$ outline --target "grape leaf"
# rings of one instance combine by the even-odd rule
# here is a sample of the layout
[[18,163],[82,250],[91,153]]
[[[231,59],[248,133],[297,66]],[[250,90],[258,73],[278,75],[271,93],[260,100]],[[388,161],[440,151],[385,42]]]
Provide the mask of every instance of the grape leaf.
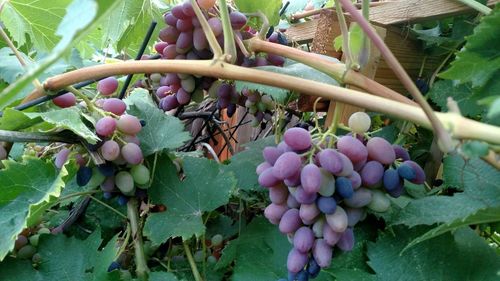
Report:
[[500,50],[495,48],[500,40],[500,32],[498,32],[498,26],[500,26],[500,5],[496,5],[490,14],[483,17],[480,24],[475,28],[473,34],[467,38],[465,46],[456,54],[457,58],[452,63],[450,68],[439,75],[443,78],[460,81],[462,83],[471,82],[473,87],[479,87],[483,86],[490,80],[494,78],[494,74],[500,69]]
[[485,281],[498,279],[497,273],[500,268],[500,258],[488,244],[468,227],[458,229],[453,235],[449,233],[424,242],[402,253],[401,252],[407,243],[427,230],[420,228],[409,229],[402,227],[395,227],[392,232],[387,232],[379,237],[375,243],[369,243],[368,250],[369,264],[377,274],[378,280],[413,280],[417,281],[426,280],[445,280],[449,281],[476,280]]
[[140,145],[144,155],[147,156],[165,149],[175,149],[181,146],[186,141],[190,139],[188,132],[184,131],[184,126],[180,120],[173,116],[167,115],[154,104],[148,92],[142,89],[136,90],[125,100],[129,107],[128,113],[132,114],[145,121],[146,125],[138,135],[141,142]]
[[0,258],[1,261],[13,247],[18,234],[27,226],[27,220],[38,207],[48,201],[51,196],[57,197],[60,193],[64,185],[63,178],[69,174],[64,167],[58,172],[54,165],[37,158],[26,158],[20,163],[8,160],[3,162],[6,168],[0,171]]
[[236,181],[231,173],[223,172],[220,165],[211,160],[199,158],[183,158],[183,167],[185,178],[181,181],[178,177],[175,167],[168,157],[164,155],[158,158],[157,167],[163,167],[155,170],[154,180],[150,189],[150,197],[155,204],[164,204],[168,209],[164,212],[151,214],[146,221],[144,228],[145,235],[149,237],[154,244],[160,244],[172,237],[181,237],[185,240],[194,235],[199,236],[203,234],[205,230],[202,219],[203,212],[214,210],[228,202],[231,190],[235,187]]
[[[279,11],[282,4],[282,0],[255,0],[251,1],[241,0],[235,0],[234,2],[240,12],[245,13],[254,13],[260,11],[266,16],[269,21],[270,26],[273,26],[279,24]],[[258,30],[262,24],[262,23],[258,24],[253,24]]]
[[[0,79],[8,83],[12,83],[20,76],[25,72],[25,70],[10,48],[5,47],[5,48],[0,49]],[[29,59],[24,53],[20,52],[25,61],[29,61]]]
[[477,103],[480,97],[474,96],[472,90],[468,84],[458,85],[453,85],[453,81],[449,80],[440,80],[435,83],[428,94],[431,100],[439,106],[443,110],[448,110],[447,103],[447,98],[451,97],[458,105],[462,114],[471,117],[475,117],[483,112],[484,108]]
[[48,280],[68,281],[79,280],[120,280],[118,271],[108,273],[107,270],[112,261],[114,261],[119,248],[115,246],[116,242],[116,237],[110,241],[102,251],[98,251],[101,241],[99,231],[96,231],[85,240],[83,241],[73,237],[69,238],[63,235],[44,235],[40,237],[38,252],[43,260],[35,271],[30,262],[9,258],[0,264],[0,278],[4,281],[31,280],[35,281]]
[[172,273],[168,272],[151,272],[149,275],[149,281],[178,281],[177,277]]
[[[310,80],[338,86],[340,84],[335,79],[315,69],[304,64],[289,60],[287,60],[284,67],[270,66],[255,67],[255,69],[289,75]],[[271,95],[277,102],[284,103],[287,99],[287,94],[289,90],[265,85],[241,81],[236,81],[235,83],[237,91],[240,91],[245,88],[257,91]],[[338,62],[338,60],[331,58],[328,59]]]
[[488,117],[490,118],[494,118],[500,116],[500,98],[496,98],[496,99],[492,104],[488,112]]
[[275,146],[275,136],[270,136],[245,145],[246,150],[240,152],[233,156],[230,163],[226,166],[224,166],[224,171],[233,172],[238,181],[237,186],[243,190],[255,190],[260,188],[258,181],[258,177],[256,173],[256,167],[264,161],[262,154],[262,150],[267,146]]

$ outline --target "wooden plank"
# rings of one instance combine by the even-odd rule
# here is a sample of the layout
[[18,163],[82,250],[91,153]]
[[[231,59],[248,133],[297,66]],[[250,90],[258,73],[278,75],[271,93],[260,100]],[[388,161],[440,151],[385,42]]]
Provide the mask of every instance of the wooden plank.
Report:
[[[412,23],[424,20],[429,20],[447,17],[474,11],[471,8],[455,0],[402,0],[400,1],[396,1],[370,8],[370,19],[374,24],[387,25],[391,25],[405,23]],[[495,4],[500,2],[500,0],[488,0],[488,6],[492,6]]]
[[311,19],[311,20],[304,22],[292,25],[285,33],[289,43],[303,44],[312,42],[318,25],[319,19]]

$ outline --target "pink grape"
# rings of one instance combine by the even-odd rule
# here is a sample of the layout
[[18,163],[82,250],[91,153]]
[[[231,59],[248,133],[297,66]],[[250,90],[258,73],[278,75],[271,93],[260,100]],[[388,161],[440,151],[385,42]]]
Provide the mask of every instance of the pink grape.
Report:
[[308,255],[299,251],[296,249],[292,249],[289,253],[287,259],[287,267],[288,271],[295,273],[299,272],[300,271],[304,268],[308,261]]
[[271,187],[269,190],[269,195],[271,202],[275,203],[276,204],[283,204],[286,202],[289,193],[287,188],[283,186],[279,185],[280,186]]
[[299,215],[302,220],[304,223],[305,224],[310,224],[306,222],[308,222],[312,221],[320,214],[320,210],[317,207],[315,203],[310,203],[312,204],[302,204],[300,207],[299,211]]
[[196,15],[193,8],[192,4],[187,0],[182,5],[182,10],[184,14],[190,17],[195,17]]
[[284,139],[285,143],[295,151],[299,151],[307,149],[311,146],[312,142],[311,136],[309,132],[306,130],[301,128],[295,127],[287,130],[284,134]]
[[168,46],[168,43],[164,42],[159,42],[154,45],[154,49],[158,52],[156,53],[163,54],[164,49]]
[[193,34],[193,44],[195,49],[200,51],[206,49],[208,46],[208,41],[206,37],[202,28],[195,28]]
[[259,164],[256,169],[257,176],[258,175],[259,175],[264,171],[270,168],[272,168],[272,167],[268,162],[264,162],[260,164]]
[[372,200],[372,195],[371,191],[365,188],[360,188],[356,191],[355,191],[352,197],[344,200],[344,203],[348,206],[354,208],[360,208],[365,206],[369,204]]
[[104,142],[104,143],[100,148],[101,154],[105,160],[110,161],[117,159],[120,154],[120,148],[117,142],[116,142],[112,140],[109,140]]
[[121,138],[127,143],[135,143],[136,145],[140,145],[140,141],[138,137],[134,135],[125,135]]
[[208,10],[214,7],[216,0],[197,0],[198,5],[203,9]]
[[138,118],[132,115],[122,115],[119,119],[117,123],[117,126],[120,131],[127,134],[134,135],[140,132],[142,128],[142,126]]
[[355,241],[354,236],[354,234],[352,228],[347,228],[345,232],[342,235],[337,243],[337,247],[344,251],[350,251],[353,249]]
[[98,120],[95,126],[96,132],[101,136],[108,137],[106,136],[111,136],[114,132],[117,126],[117,122],[114,118],[107,116]]
[[[167,73],[166,80],[168,81],[166,81],[169,85],[176,84],[180,84],[181,80],[177,75],[178,74],[170,73],[168,75]],[[173,88],[172,91],[174,91]]]
[[258,67],[263,66],[267,66],[269,63],[266,58],[262,57],[263,56],[259,56],[257,57],[256,57],[255,61],[255,65]]
[[338,151],[342,153],[348,157],[352,162],[358,162],[362,161],[368,157],[368,151],[364,144],[357,139],[350,136],[344,136],[339,138],[337,142],[337,147]]
[[[65,164],[71,151],[70,149],[64,148],[63,149],[59,151],[56,155],[55,160],[54,162],[56,167],[59,169]],[[3,150],[5,150],[2,145],[1,147],[0,145],[0,151]],[[2,160],[6,158],[7,157],[1,157],[0,155],[0,160]],[[0,154],[4,154],[2,153],[0,153]]]
[[125,112],[126,108],[126,104],[121,99],[115,98],[108,98],[110,99],[105,99],[102,106],[104,110],[112,113],[117,115],[121,115]]
[[267,60],[273,65],[278,66],[283,66],[285,62],[285,61],[284,57],[277,55],[272,54],[268,54],[267,56]]
[[386,140],[380,137],[374,137],[367,141],[366,146],[368,150],[369,157],[373,160],[375,160],[383,164],[387,165],[391,164],[395,161],[396,157],[394,149],[390,143]]
[[288,209],[289,208],[285,205],[275,204],[273,203],[271,204],[265,208],[264,212],[264,216],[270,221],[274,224],[278,224],[281,219],[283,215]]
[[299,215],[299,210],[295,209],[290,209],[284,213],[279,224],[279,230],[283,233],[292,233],[296,231],[302,224],[302,222]]
[[177,50],[178,49],[188,49],[192,47],[193,45],[193,32],[191,31],[187,31],[189,32],[181,32],[178,37],[176,43]]
[[264,170],[260,175],[259,174],[258,181],[259,185],[270,188],[271,187],[275,186],[280,183],[280,180],[274,176],[273,170],[272,168]]
[[217,37],[221,35],[222,35],[223,31],[222,23],[220,19],[214,17],[209,19],[208,18],[208,23],[216,38]]
[[191,16],[186,15],[183,11],[183,9],[182,5],[175,5],[171,10],[171,12],[176,18],[181,19],[187,19]]
[[139,146],[134,143],[128,143],[122,147],[121,152],[122,157],[126,160],[129,164],[136,165],[141,163],[143,159],[143,155],[141,150]]
[[232,11],[229,15],[231,23],[233,29],[238,30],[242,28],[246,25],[247,21],[247,17],[243,14],[237,11]]
[[193,17],[192,19],[192,23],[194,27],[201,27],[201,25],[199,21],[196,17]]
[[118,80],[114,77],[109,77],[99,81],[97,84],[97,90],[103,95],[107,96],[111,95],[117,90],[118,86]]
[[307,165],[303,167],[301,173],[300,177],[301,179],[301,184],[304,189],[305,192],[311,193],[315,193],[319,191],[321,186],[321,178],[322,178],[320,169],[314,164],[307,164]]
[[307,253],[312,247],[314,243],[315,237],[313,231],[308,227],[302,226],[304,227],[301,227],[295,232],[293,240],[293,244],[294,248],[303,253]]
[[326,220],[329,226],[331,227],[333,231],[338,232],[344,232],[347,227],[348,222],[347,217],[347,215],[342,207],[338,206],[337,207],[334,213],[329,215],[326,215]]
[[173,13],[168,13],[164,15],[164,19],[165,23],[173,27],[175,27],[178,20],[174,15],[171,14]]
[[192,20],[189,17],[188,19],[182,20],[178,20],[176,24],[176,27],[178,31],[183,32],[191,31],[193,28]]
[[302,162],[300,156],[293,152],[285,152],[277,159],[273,167],[273,174],[276,178],[281,179],[289,178],[293,176],[300,170]]
[[166,42],[169,44],[175,44],[180,34],[180,32],[175,28],[177,27],[169,26],[160,30],[159,37],[162,41]]
[[313,257],[320,267],[324,268],[329,267],[331,263],[333,250],[331,246],[323,239],[317,239],[314,244],[313,249]]
[[332,247],[336,245],[336,244],[339,240],[342,234],[341,232],[337,232],[333,231],[331,227],[327,224],[324,224],[323,231],[323,237],[326,242]]
[[55,105],[61,108],[65,108],[73,106],[76,104],[76,96],[72,93],[67,93],[57,97],[52,100]]
[[326,149],[320,152],[319,152],[317,156],[319,160],[319,162],[322,168],[323,168],[329,172],[335,174],[341,172],[343,167],[342,164],[343,163],[340,155],[336,150],[330,149]]
[[[176,46],[175,44],[171,44],[164,48],[163,52],[162,53],[164,58],[167,59],[175,59],[175,58],[177,55]],[[166,78],[164,82],[169,84],[168,85],[172,84],[174,83],[169,83],[168,77],[167,79]],[[163,84],[163,81],[162,82]]]
[[379,162],[375,161],[370,161],[365,164],[365,165],[361,171],[360,175],[361,175],[362,182],[364,186],[369,187],[373,186],[381,182],[384,174],[384,167]]

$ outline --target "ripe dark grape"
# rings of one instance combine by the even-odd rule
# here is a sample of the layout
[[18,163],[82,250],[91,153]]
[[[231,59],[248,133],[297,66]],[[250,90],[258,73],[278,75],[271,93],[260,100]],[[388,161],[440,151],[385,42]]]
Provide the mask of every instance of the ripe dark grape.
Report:
[[354,234],[352,228],[347,228],[346,230],[341,236],[339,240],[336,245],[337,245],[337,247],[344,251],[350,251],[353,249],[355,241],[354,236]]
[[327,214],[332,214],[335,212],[337,205],[336,200],[332,197],[318,197],[316,205],[317,203],[318,208],[322,213]]
[[103,95],[107,96],[111,95],[117,90],[118,86],[118,80],[114,77],[109,77],[99,81],[97,84],[97,90]]
[[410,160],[410,157],[408,151],[401,146],[399,145],[392,145],[393,148],[395,153],[396,159],[399,159],[405,161]]
[[365,164],[365,165],[361,171],[360,175],[361,175],[363,185],[368,187],[373,186],[380,182],[382,180],[384,173],[384,167],[379,162],[375,161],[370,161]]
[[57,97],[52,100],[55,105],[62,108],[65,108],[73,106],[76,104],[76,96],[72,93],[67,93]]
[[319,273],[321,269],[321,268],[312,256],[309,260],[307,267],[307,272],[308,272],[310,277],[314,279],[315,278],[316,278]]
[[347,199],[352,197],[354,192],[351,181],[347,178],[343,177],[338,177],[335,182],[336,188],[336,193],[346,199]]
[[237,11],[233,11],[229,13],[230,21],[233,29],[239,30],[245,26],[247,22],[247,17],[243,14]]
[[292,249],[289,253],[287,260],[287,267],[288,271],[295,273],[296,273],[302,270],[306,265],[308,261],[308,255],[301,252],[296,249]]
[[395,190],[400,187],[399,186],[403,184],[403,182],[399,175],[398,170],[392,169],[387,169],[384,173],[383,180],[384,186],[387,191],[391,191]]
[[85,186],[90,180],[92,176],[93,172],[91,168],[89,167],[83,166],[85,167],[80,167],[78,171],[77,172],[76,181],[79,186]]
[[416,162],[409,160],[408,160],[403,163],[409,165],[415,172],[415,177],[413,180],[409,180],[413,183],[418,184],[423,184],[425,181],[425,175],[424,171]]
[[100,186],[102,191],[107,192],[111,192],[113,191],[115,186],[115,182],[114,177],[108,177]]

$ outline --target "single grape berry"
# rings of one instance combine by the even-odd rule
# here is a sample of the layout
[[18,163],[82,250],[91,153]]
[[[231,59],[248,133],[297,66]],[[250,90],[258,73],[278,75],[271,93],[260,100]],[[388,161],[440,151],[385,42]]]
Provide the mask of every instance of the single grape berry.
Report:
[[136,165],[141,163],[143,159],[143,155],[141,150],[139,146],[137,144],[133,143],[128,143],[122,147],[121,150],[121,154],[122,156],[129,164]]
[[139,165],[133,166],[130,171],[131,174],[134,179],[135,182],[139,185],[144,185],[148,183],[150,179],[150,173],[149,169],[145,166],[141,164]]
[[71,151],[72,150],[70,150],[66,148],[61,149],[56,155],[55,160],[54,162],[56,167],[59,169],[65,164]]
[[82,168],[81,166],[77,172],[76,181],[79,186],[85,186],[90,180],[92,176],[93,172],[91,168],[89,167],[83,166]]
[[98,120],[95,126],[96,132],[101,136],[107,137],[112,135],[114,132],[117,126],[117,121],[113,118],[109,116],[107,116]]
[[110,99],[105,99],[102,106],[104,110],[112,113],[117,115],[121,115],[125,112],[126,108],[126,103],[121,100],[117,98],[108,98]]
[[120,269],[121,266],[120,265],[117,261],[113,261],[109,266],[107,270],[107,272],[110,272],[116,269]]
[[348,121],[348,125],[354,133],[357,133],[362,134],[368,131],[371,125],[371,120],[369,116],[369,115],[364,112],[355,112],[350,116]]
[[140,132],[142,128],[141,124],[138,118],[132,115],[122,115],[118,121],[117,120],[117,125],[118,129],[122,132],[130,135],[134,135]]
[[99,81],[97,85],[97,90],[103,95],[107,96],[111,95],[117,90],[118,86],[118,80],[114,77],[109,77]]
[[72,93],[67,93],[56,97],[52,100],[55,105],[62,108],[65,108],[73,106],[76,104],[76,96]]

